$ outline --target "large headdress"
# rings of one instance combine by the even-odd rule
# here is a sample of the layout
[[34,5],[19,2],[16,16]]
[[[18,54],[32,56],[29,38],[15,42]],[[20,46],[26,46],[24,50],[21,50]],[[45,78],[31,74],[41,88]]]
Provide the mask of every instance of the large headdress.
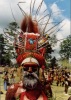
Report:
[[[22,30],[19,36],[19,43],[17,46],[16,41],[15,41],[17,56],[18,54],[17,58],[17,62],[22,65],[23,64],[30,65],[34,64],[41,67],[41,66],[45,64],[45,59],[43,55],[44,55],[45,50],[46,49],[42,47],[40,48],[39,49],[40,44],[39,46],[40,42],[39,44],[40,33],[38,24],[36,20],[34,21],[33,21],[31,16],[26,16],[23,20],[22,24],[21,25],[21,30]],[[42,50],[40,49],[43,48]]]
[[[22,12],[23,12],[24,16],[24,18],[21,24],[21,32],[18,38],[19,38],[18,44],[17,41],[16,37],[15,39],[15,46],[18,57],[17,55],[17,62],[20,64],[26,63],[31,64],[29,63],[30,61],[32,65],[35,61],[35,63],[38,62],[37,64],[41,67],[41,66],[45,65],[45,60],[46,46],[49,44],[48,39],[48,34],[45,34],[48,32],[50,34],[56,31],[57,29],[56,25],[57,27],[62,21],[53,26],[50,27],[50,25],[47,31],[47,25],[49,24],[51,17],[51,13],[49,14],[45,13],[44,15],[44,12],[48,11],[47,10],[46,8],[43,12],[44,16],[43,14],[43,17],[41,14],[41,18],[38,20],[37,21],[38,16],[36,19],[36,15],[37,17],[39,12],[40,12],[43,2],[43,0],[42,0],[35,13],[35,17],[32,17],[34,13],[31,12],[36,10],[32,10],[34,9],[35,1],[32,3],[32,0],[31,0],[30,7],[30,13],[29,15],[21,8],[19,4],[23,2],[19,2],[18,5]],[[42,22],[40,26],[39,23],[41,22],[42,19]],[[43,27],[43,28],[41,27],[42,25]]]

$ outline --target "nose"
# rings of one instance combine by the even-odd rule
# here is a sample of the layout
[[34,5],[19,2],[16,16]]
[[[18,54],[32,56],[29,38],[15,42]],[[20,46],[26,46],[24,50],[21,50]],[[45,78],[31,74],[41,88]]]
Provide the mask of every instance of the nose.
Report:
[[28,72],[32,73],[32,67],[29,67]]

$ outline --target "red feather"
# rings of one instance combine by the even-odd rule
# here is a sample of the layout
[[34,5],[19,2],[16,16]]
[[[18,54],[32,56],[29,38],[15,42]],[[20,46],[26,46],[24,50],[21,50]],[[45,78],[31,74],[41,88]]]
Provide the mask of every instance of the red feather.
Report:
[[21,25],[21,30],[24,32],[35,33],[39,33],[38,28],[38,24],[36,20],[33,21],[31,16],[28,16],[24,17],[24,18]]

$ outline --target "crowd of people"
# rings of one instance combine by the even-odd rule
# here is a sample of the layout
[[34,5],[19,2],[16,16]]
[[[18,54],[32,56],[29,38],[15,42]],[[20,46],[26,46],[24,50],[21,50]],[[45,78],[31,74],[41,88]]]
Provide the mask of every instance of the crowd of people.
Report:
[[71,85],[71,76],[70,69],[66,68],[57,68],[55,67],[54,69],[50,68],[46,70],[48,71],[45,71],[44,75],[47,81],[50,81],[50,84],[54,84],[52,83],[55,82],[56,86],[60,86],[64,87],[64,91],[66,95],[67,94],[69,89],[70,89]]

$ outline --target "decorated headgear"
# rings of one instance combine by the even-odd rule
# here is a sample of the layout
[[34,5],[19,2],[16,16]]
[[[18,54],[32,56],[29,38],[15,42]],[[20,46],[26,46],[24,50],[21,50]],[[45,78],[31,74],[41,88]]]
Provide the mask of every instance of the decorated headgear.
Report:
[[44,58],[41,54],[28,52],[24,52],[26,53],[22,54],[17,57],[17,62],[22,65],[26,65],[24,64],[29,65],[27,64],[32,65],[33,65],[33,64],[38,66],[41,67],[45,64],[45,62]]
[[[45,47],[41,47],[46,45],[44,43],[46,40],[46,39],[42,37],[41,39],[40,36],[41,36],[40,33],[37,21],[36,20],[32,20],[31,16],[27,16],[27,18],[25,17],[21,25],[21,28],[22,32],[20,34],[19,39],[20,39],[18,44],[14,43],[16,44],[17,60],[17,63],[20,65],[27,65],[25,66],[30,65],[28,66],[33,65],[39,66],[39,68],[42,68],[45,64],[45,60],[44,55],[45,51]],[[45,41],[43,41],[44,39]]]

